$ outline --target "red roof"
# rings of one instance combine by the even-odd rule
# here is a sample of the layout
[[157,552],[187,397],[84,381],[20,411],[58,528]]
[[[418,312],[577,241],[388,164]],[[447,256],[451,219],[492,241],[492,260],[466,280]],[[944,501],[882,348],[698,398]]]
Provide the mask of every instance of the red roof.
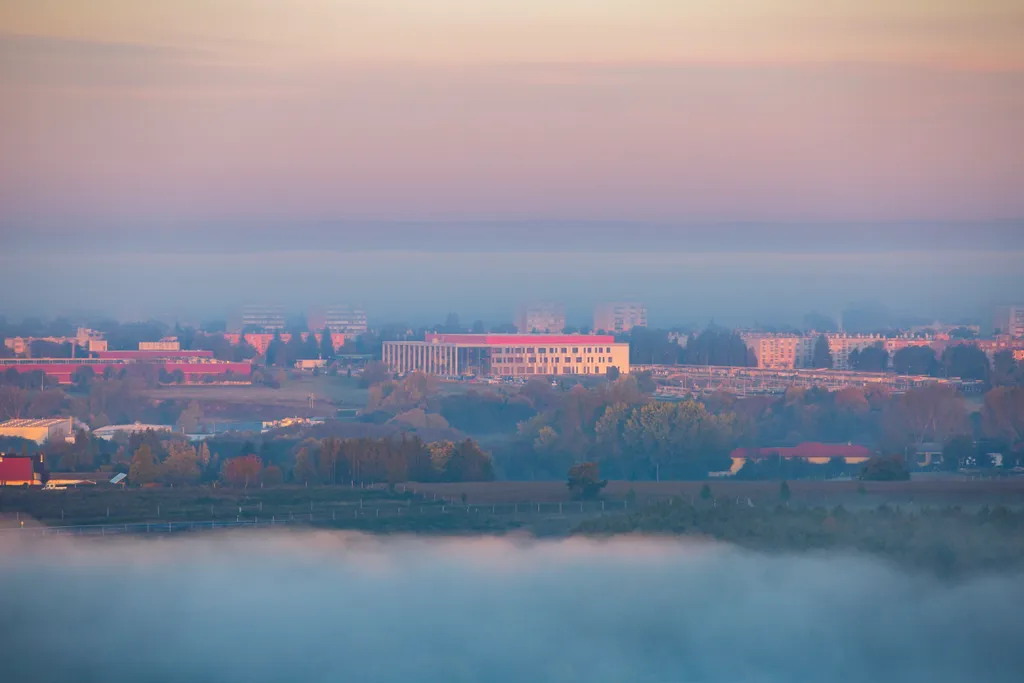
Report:
[[0,458],[0,483],[31,481],[35,478],[33,464],[33,459],[26,457],[18,457],[4,456]]
[[816,442],[805,442],[793,447],[743,448],[736,448],[730,456],[738,458],[750,458],[754,459],[775,456],[780,456],[784,458],[829,458],[833,457],[852,458],[870,458],[872,454],[870,450],[863,446],[847,444],[827,444]]
[[544,345],[549,344],[582,346],[611,344],[615,342],[614,335],[576,335],[522,334],[459,334],[427,333],[424,339],[429,342],[501,346],[524,345]]

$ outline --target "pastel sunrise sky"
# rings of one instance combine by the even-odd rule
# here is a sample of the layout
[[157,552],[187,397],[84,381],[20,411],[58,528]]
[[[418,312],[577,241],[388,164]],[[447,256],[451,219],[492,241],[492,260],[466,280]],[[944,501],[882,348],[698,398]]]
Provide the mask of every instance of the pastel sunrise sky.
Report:
[[[199,310],[197,294],[219,286],[226,307],[250,298],[308,300],[314,290],[295,280],[311,269],[340,292],[326,297],[369,304],[389,318],[404,310],[395,290],[358,291],[379,268],[400,261],[403,277],[432,281],[420,300],[491,319],[481,294],[438,268],[479,270],[499,283],[535,274],[526,292],[497,294],[500,307],[580,281],[591,288],[561,297],[584,307],[590,299],[637,297],[670,305],[699,281],[673,280],[667,274],[736,267],[756,277],[799,269],[805,274],[730,311],[749,318],[811,277],[842,277],[852,253],[874,252],[837,287],[812,286],[779,315],[888,295],[909,261],[917,272],[913,292],[891,304],[965,312],[970,305],[1024,297],[1024,5],[1020,0],[630,0],[0,0],[0,239],[0,286],[42,272],[63,286],[30,294],[31,306],[86,305],[118,283],[111,271],[123,253],[186,259],[191,270],[175,301],[163,281],[110,304],[111,311]],[[741,296],[736,291],[680,304],[679,317],[710,315]],[[242,281],[261,258],[280,264],[285,289],[262,289],[268,278]],[[934,274],[943,262],[974,289],[957,299]],[[618,283],[591,277],[617,265],[600,252],[629,252]],[[205,280],[211,251],[226,256],[218,268],[226,281]],[[82,251],[95,253],[88,264],[73,265]]]

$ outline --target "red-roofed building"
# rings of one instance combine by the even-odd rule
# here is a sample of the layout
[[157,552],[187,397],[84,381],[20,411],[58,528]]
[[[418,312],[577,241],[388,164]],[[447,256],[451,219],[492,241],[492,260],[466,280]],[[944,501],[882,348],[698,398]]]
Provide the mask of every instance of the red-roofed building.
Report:
[[475,375],[514,378],[556,375],[603,375],[612,367],[624,374],[629,372],[629,344],[616,343],[612,335],[518,334],[430,334],[422,341],[385,342],[383,346],[383,360],[395,373],[417,372],[445,376]]
[[35,463],[34,458],[5,455],[0,455],[0,486],[35,486],[42,485],[41,477],[35,470]]
[[776,456],[786,459],[801,459],[813,464],[827,464],[831,458],[838,457],[843,459],[846,464],[853,465],[865,462],[873,456],[871,452],[867,447],[850,444],[828,444],[816,442],[805,442],[793,447],[737,448],[731,453],[732,465],[730,472],[734,474],[739,471],[748,460],[758,460]]

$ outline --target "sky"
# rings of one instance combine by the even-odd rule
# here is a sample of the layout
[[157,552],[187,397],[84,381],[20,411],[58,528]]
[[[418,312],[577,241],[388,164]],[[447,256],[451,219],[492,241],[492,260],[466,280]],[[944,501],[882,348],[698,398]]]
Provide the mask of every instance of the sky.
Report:
[[[869,297],[954,317],[1024,296],[1024,5],[1015,0],[833,0],[614,1],[610,0],[291,0],[0,0],[0,286],[11,288],[31,277],[46,280],[8,305],[12,313],[88,306],[130,316],[152,311],[209,314],[254,297],[301,305],[332,301],[362,303],[380,317],[432,317],[454,308],[472,317],[509,318],[518,300],[536,291],[584,309],[597,297],[651,299],[653,321],[792,316]],[[205,298],[153,284],[149,260],[172,263]],[[943,271],[952,261],[972,296],[946,297]],[[447,286],[451,268],[473,274],[489,263],[473,287]],[[712,298],[688,304],[685,292],[708,290]],[[891,286],[907,276],[907,263],[915,269],[909,289]],[[766,276],[780,282],[771,297],[762,289]],[[269,279],[261,266],[269,260],[281,266]],[[606,256],[628,254],[626,268]],[[211,274],[210,254],[225,257]]]

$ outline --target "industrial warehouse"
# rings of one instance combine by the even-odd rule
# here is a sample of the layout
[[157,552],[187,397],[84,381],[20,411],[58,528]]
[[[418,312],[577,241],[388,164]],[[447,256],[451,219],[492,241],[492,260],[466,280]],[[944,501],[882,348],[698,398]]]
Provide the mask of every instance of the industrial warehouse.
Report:
[[616,343],[612,335],[474,334],[438,334],[428,333],[423,341],[407,341],[385,342],[383,346],[383,361],[393,372],[402,373],[418,371],[433,375],[455,377],[468,375],[512,378],[525,376],[566,375],[604,375],[613,368],[623,375],[629,372],[629,344]]

